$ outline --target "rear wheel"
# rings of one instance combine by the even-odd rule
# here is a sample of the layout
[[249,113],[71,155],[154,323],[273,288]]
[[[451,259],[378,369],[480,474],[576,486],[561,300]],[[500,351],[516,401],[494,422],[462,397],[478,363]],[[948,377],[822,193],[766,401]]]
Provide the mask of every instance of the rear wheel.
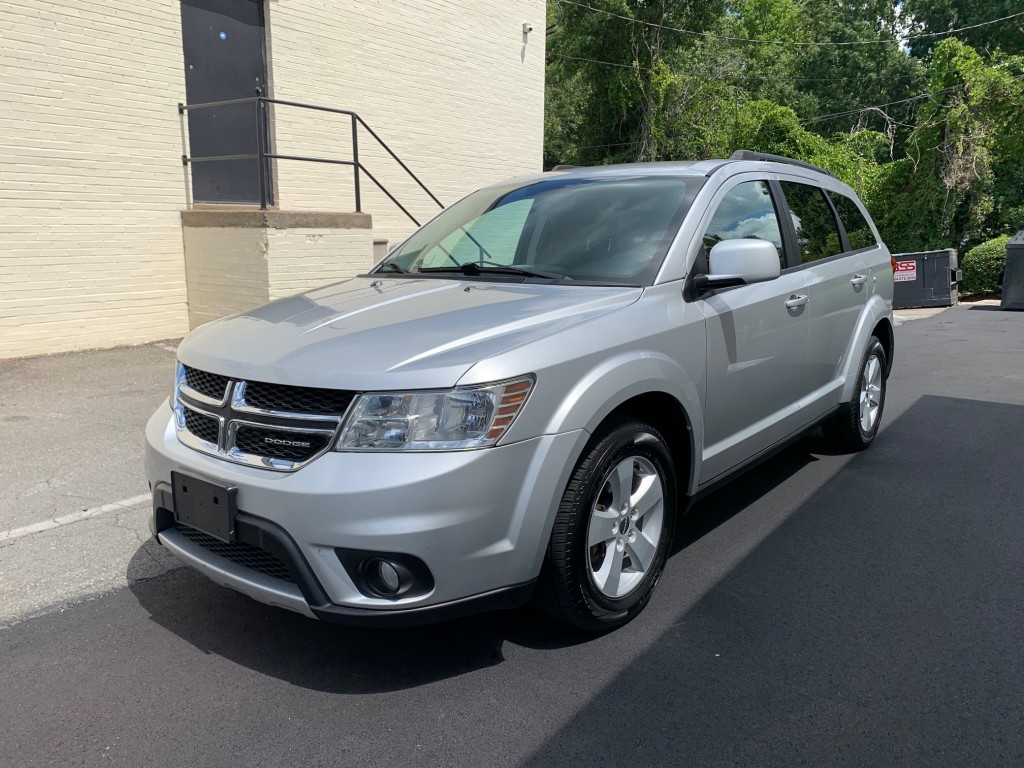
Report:
[[594,435],[576,468],[565,491],[558,510],[538,591],[538,600],[542,608],[557,619],[590,630],[612,629],[629,621],[645,607],[659,579],[667,557],[676,516],[676,480],[671,455],[663,437],[652,426],[641,421],[621,419]]
[[843,405],[838,413],[822,426],[827,440],[837,449],[850,452],[862,450],[872,443],[878,431],[885,402],[886,386],[886,357],[884,347],[874,335],[866,347],[858,373],[857,384],[853,399]]

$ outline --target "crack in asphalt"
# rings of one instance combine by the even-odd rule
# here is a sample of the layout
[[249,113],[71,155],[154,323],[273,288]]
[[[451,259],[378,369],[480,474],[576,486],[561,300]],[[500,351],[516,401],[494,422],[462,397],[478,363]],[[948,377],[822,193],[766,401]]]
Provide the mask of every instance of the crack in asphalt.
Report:
[[[60,533],[66,525],[57,525],[0,541],[0,573],[7,569],[22,576],[12,582],[0,577],[0,583],[8,587],[0,590],[0,629],[12,626],[28,619],[50,614],[109,593],[120,588],[158,578],[182,565],[152,539],[146,522],[147,506],[141,499],[134,504],[96,508],[100,513],[73,522],[91,523],[87,531],[72,534]],[[69,536],[77,542],[85,541],[88,551],[97,551],[96,557],[73,557],[71,561],[59,563],[47,557],[40,559],[37,550],[63,546]],[[24,592],[27,588],[33,590],[31,596]]]

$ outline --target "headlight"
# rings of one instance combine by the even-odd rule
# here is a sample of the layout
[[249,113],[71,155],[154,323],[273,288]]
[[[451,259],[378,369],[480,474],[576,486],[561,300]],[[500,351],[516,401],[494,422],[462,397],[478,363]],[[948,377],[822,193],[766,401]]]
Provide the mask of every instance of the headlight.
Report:
[[336,451],[457,450],[493,446],[509,428],[523,407],[534,383],[534,377],[530,375],[501,383],[440,391],[367,393],[359,396],[337,442]]
[[169,400],[169,405],[173,411],[177,401],[177,397],[180,385],[184,381],[185,375],[185,370],[184,366],[180,361],[176,361],[175,372],[171,394]]

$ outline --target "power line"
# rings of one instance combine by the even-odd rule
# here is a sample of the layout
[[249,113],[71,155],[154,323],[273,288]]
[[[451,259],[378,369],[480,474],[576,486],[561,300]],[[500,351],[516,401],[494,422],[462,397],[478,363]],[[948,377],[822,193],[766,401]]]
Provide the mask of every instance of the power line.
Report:
[[636,65],[611,62],[571,56],[552,52],[548,52],[549,56],[581,62],[635,70],[646,71],[654,71],[649,68]]
[[[831,118],[857,114],[864,111],[913,102],[959,89],[961,85],[956,85],[924,93],[905,99],[872,105],[867,105],[851,110],[821,115],[801,120],[799,124],[805,124]],[[603,144],[577,147],[576,150],[637,145],[643,142],[637,141],[612,144]],[[1024,73],[1010,77],[1014,80],[1024,79]]]
[[[855,109],[806,118],[799,121],[801,125],[832,118],[856,114],[868,110],[875,109],[918,101],[926,98],[955,90],[961,86],[951,86],[904,99],[873,105],[867,105]],[[549,51],[548,55],[580,62],[645,71],[653,71],[649,68],[586,58],[575,57]],[[858,82],[872,80],[876,78],[778,78],[779,81],[791,82],[798,81],[836,82]],[[626,142],[619,144],[608,144],[594,145],[577,149],[599,148],[634,145],[641,142]],[[776,79],[768,77],[749,77],[741,75],[733,78],[741,81],[745,79]],[[895,79],[909,79],[916,75],[905,75]],[[1015,80],[1024,78],[1023,74],[1011,77]],[[560,3],[572,0],[559,0]],[[724,78],[721,82],[728,82]]]
[[[962,86],[958,85],[924,93],[905,99],[880,104],[864,106],[851,110],[812,117],[800,121],[801,124],[805,124],[831,118],[857,114],[864,111],[918,101],[932,96],[950,92],[958,89]],[[1024,74],[1012,76],[1011,80],[1017,80],[1024,78]]]
[[630,147],[642,145],[643,141],[633,141],[629,142],[624,142],[615,144],[601,145],[594,145],[587,147],[580,147],[575,149],[582,150],[601,148],[609,148]]
[[[876,81],[878,77],[860,78],[823,78],[789,77],[737,75],[727,79],[740,81],[749,80],[775,80],[781,82],[853,82]],[[549,51],[548,56],[580,62],[641,71],[654,71],[650,68],[631,64],[611,62],[567,55]],[[916,78],[918,74],[912,74],[886,78],[890,80],[904,80]]]
[[994,19],[941,32],[924,33],[908,36],[907,40],[919,39],[933,37],[947,36],[956,33],[994,24],[1024,15],[1024,11]]
[[637,145],[643,143],[639,141],[630,141],[626,142],[592,145],[579,147],[575,147],[572,149],[580,150],[600,148],[606,148]]
[[[873,77],[852,78],[848,77],[832,78],[819,78],[797,77],[791,78],[771,76],[756,76],[738,75],[734,78],[739,81],[748,80],[776,80],[780,82],[852,82],[879,81],[879,76]],[[911,74],[885,78],[887,81],[912,79],[920,76],[917,74]]]
[[852,115],[868,110],[877,109],[917,101],[936,95],[954,90],[960,86],[955,86],[914,96],[909,98],[880,104],[863,106],[856,109],[817,116],[801,120],[800,124],[806,124],[831,118]]
[[[571,0],[557,0],[561,4],[567,4],[622,20],[650,27],[694,36],[731,42],[767,45],[780,45],[806,47],[851,46],[901,43],[897,39],[879,40],[847,41],[786,41],[757,39],[727,36],[672,27],[626,16]],[[1024,11],[995,19],[942,32],[924,33],[905,37],[903,42],[923,38],[947,36],[963,31],[1001,22],[1024,15]]]

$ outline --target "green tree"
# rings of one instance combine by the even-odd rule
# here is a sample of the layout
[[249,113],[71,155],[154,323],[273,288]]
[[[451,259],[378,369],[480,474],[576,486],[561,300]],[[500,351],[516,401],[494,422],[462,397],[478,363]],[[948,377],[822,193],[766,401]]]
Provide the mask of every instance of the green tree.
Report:
[[669,31],[665,27],[700,31],[724,15],[724,0],[591,0],[587,4],[615,15],[610,15],[576,5],[549,1],[549,17],[552,21],[548,45],[547,162],[597,162],[624,158],[657,159],[663,155],[665,115],[671,105],[684,97],[693,84],[670,63],[698,38]]
[[[911,35],[925,33],[942,33],[1019,13],[1024,9],[1017,0],[904,0],[903,8],[910,22],[908,29]],[[956,39],[983,53],[990,54],[999,49],[1008,54],[1024,54],[1024,15],[1012,19],[971,29],[956,33]],[[929,55],[943,38],[937,37],[923,37],[909,40],[909,47],[912,55],[922,57]]]
[[[952,246],[964,251],[980,241],[1024,227],[1024,84],[1024,56],[980,52],[954,38],[930,41],[924,60],[909,55],[899,42],[905,32],[907,7],[877,0],[732,0],[726,12],[719,2],[668,0],[587,0],[615,16],[551,0],[545,161],[594,164],[620,161],[724,157],[741,148],[792,156],[830,169],[861,194],[889,246],[898,252]],[[881,40],[880,45],[783,45],[778,42],[851,42]]]
[[[906,53],[899,43],[898,19],[890,2],[845,3],[834,0],[802,0],[803,15],[810,40],[836,44],[815,46],[800,51],[794,72],[804,92],[813,99],[815,105],[813,113],[799,112],[815,131],[825,135],[855,126],[889,132],[894,146],[910,124],[914,105],[906,100],[921,92],[926,81],[926,74],[920,62]],[[867,45],[847,45],[866,41],[878,41]],[[876,105],[885,105],[875,109],[866,109]],[[826,114],[837,116],[818,119]]]
[[[914,163],[916,171],[940,182],[943,194],[939,225],[942,238],[951,245],[961,249],[999,233],[1000,226],[996,212],[996,167],[1013,158],[1020,161],[1020,141],[1007,136],[1017,133],[1017,121],[1021,118],[1021,75],[1012,73],[1023,64],[1018,58],[988,66],[978,52],[955,39],[945,39],[937,45],[931,57],[929,92],[934,95],[921,107],[915,129],[908,141],[908,155]],[[1002,204],[1020,200],[1020,188],[1000,186]],[[1001,148],[1005,156],[998,158],[994,153]]]
[[[794,109],[798,114],[811,115],[817,111],[818,103],[813,93],[806,89],[807,83],[798,79],[799,61],[804,49],[796,46],[751,43],[733,43],[726,48],[732,59],[730,68],[733,81],[751,100],[767,99]],[[722,29],[729,35],[752,41],[782,40],[792,42],[806,42],[810,40],[804,9],[799,0],[739,0],[729,5],[729,13],[723,22]]]

